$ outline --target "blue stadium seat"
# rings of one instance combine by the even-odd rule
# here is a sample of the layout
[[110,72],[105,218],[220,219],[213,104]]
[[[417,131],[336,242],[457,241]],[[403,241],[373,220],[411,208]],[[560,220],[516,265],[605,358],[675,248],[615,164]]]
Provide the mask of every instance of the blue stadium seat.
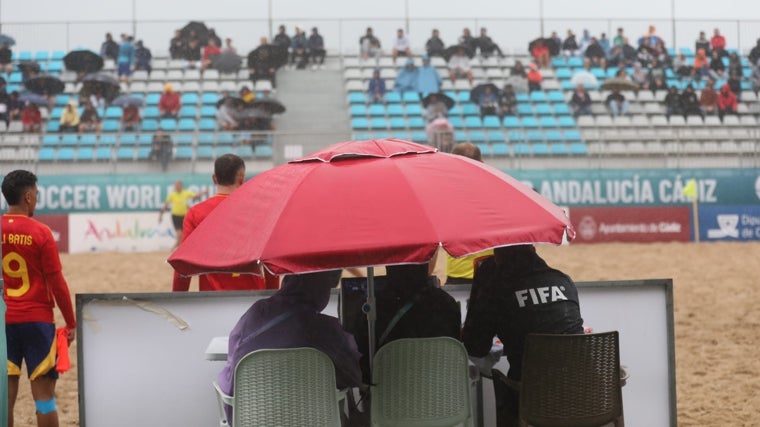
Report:
[[255,155],[254,154],[253,148],[249,145],[237,145],[233,151],[234,153],[242,158],[251,158]]
[[492,154],[491,147],[488,143],[480,142],[482,143],[477,143],[475,144],[479,149],[481,151],[481,155],[484,156],[490,157]]
[[491,144],[492,154],[494,156],[509,156],[509,153],[510,154],[508,145],[505,143],[493,143],[495,144]]
[[159,129],[158,128],[158,123],[156,120],[144,119],[142,122],[141,127],[141,131],[146,132],[154,132]]
[[117,136],[114,134],[110,134],[106,135],[100,135],[99,140],[99,145],[104,146],[109,145],[113,146],[117,144]]
[[554,116],[543,116],[545,117],[540,117],[539,122],[540,126],[545,129],[548,128],[554,128],[559,127],[557,120]]
[[[132,133],[122,133],[119,138],[119,144],[122,145],[127,145],[134,144],[138,141],[137,136],[136,134]],[[145,134],[146,138],[147,137],[153,138],[152,137],[151,135]],[[149,139],[148,144],[150,144],[150,140]]]
[[501,123],[499,118],[496,116],[492,116],[490,115],[483,118],[483,127],[487,129],[497,129],[501,127]]
[[175,159],[182,160],[189,160],[193,158],[193,148],[188,146],[181,146],[176,148],[175,157]]
[[356,117],[351,119],[351,126],[352,130],[361,130],[368,129],[369,127],[369,122],[366,117]]
[[426,132],[422,131],[412,131],[410,139],[414,142],[423,143],[427,143],[427,136]]
[[201,145],[214,145],[215,141],[214,134],[208,133],[198,133],[197,136],[198,144]]
[[66,54],[66,52],[61,50],[56,50],[51,53],[50,59],[60,61],[58,60],[63,60]]
[[449,117],[449,121],[455,130],[456,129],[463,128],[464,126],[464,122],[460,116],[452,116],[454,117]]
[[137,160],[148,160],[150,154],[152,150],[151,147],[138,147],[137,150]]
[[178,131],[183,131],[190,132],[195,131],[196,126],[196,122],[195,119],[191,118],[183,118],[179,120],[177,127]]
[[551,64],[553,68],[566,67],[567,65],[567,61],[565,57],[561,55],[559,55],[551,58]]
[[505,142],[506,142],[505,136],[503,132],[501,131],[489,131],[488,134],[488,139],[490,143]]
[[23,82],[22,79],[22,73],[19,71],[14,71],[8,76],[8,80],[7,80],[9,84],[19,84]]
[[367,106],[364,104],[352,104],[350,107],[350,115],[353,117],[363,117],[367,115]]
[[55,133],[59,131],[59,127],[60,125],[59,121],[53,120],[51,120],[47,122],[46,128],[46,132],[49,133]]
[[190,118],[195,119],[197,115],[197,107],[193,105],[186,105],[182,106],[179,113],[179,117],[182,118]]
[[55,155],[56,151],[55,148],[49,147],[43,147],[39,150],[38,155],[38,160],[44,162],[48,161],[52,161],[55,159]]
[[364,93],[362,92],[350,92],[348,97],[349,99],[349,103],[353,104],[362,103],[366,103],[366,98]]
[[403,117],[391,117],[389,120],[389,125],[392,130],[406,129],[407,126],[406,121]]
[[108,161],[112,160],[112,151],[111,147],[105,147],[99,146],[95,151],[95,160],[100,161]]
[[374,132],[372,136],[372,139],[387,139],[391,137],[390,133],[388,132],[383,131],[381,132]]
[[476,130],[474,131],[470,131],[469,134],[469,138],[471,142],[476,143],[481,143],[486,142],[487,138],[486,139],[486,134],[484,131]]
[[572,127],[576,127],[576,123],[574,118],[572,116],[568,115],[562,115],[557,118],[557,125],[560,127],[567,128]]
[[563,80],[561,83],[561,89],[564,91],[571,91],[575,90],[576,86],[569,80]]
[[58,107],[62,107],[66,105],[69,101],[71,98],[71,96],[67,94],[58,94],[56,96],[54,105]]
[[63,107],[54,107],[50,113],[50,120],[59,120],[61,116],[64,109]]
[[215,106],[209,105],[203,105],[200,111],[200,115],[202,118],[215,117],[216,115],[217,110]]
[[98,139],[97,135],[93,134],[83,134],[80,138],[79,144],[85,146],[94,146],[98,144]]
[[391,133],[391,137],[394,138],[406,140],[410,140],[410,133],[402,130],[393,130]]
[[521,93],[523,92],[516,94],[515,97],[518,102],[519,103],[530,102],[530,97],[528,93]]
[[116,159],[119,160],[133,160],[135,156],[135,151],[133,147],[119,147],[116,152]]
[[571,69],[566,67],[561,67],[563,68],[557,68],[555,72],[555,75],[557,79],[562,80],[567,80],[571,78],[572,76],[572,71]]
[[55,147],[55,146],[59,145],[60,139],[59,135],[49,134],[47,134],[43,136],[42,143],[43,146]]
[[540,142],[544,140],[544,136],[543,132],[536,130],[530,130],[532,131],[527,131],[526,136],[527,134],[527,140],[530,142]]
[[465,116],[476,116],[480,114],[479,108],[476,104],[469,102],[465,102],[467,103],[462,103],[462,114]]
[[520,131],[509,131],[508,134],[509,141],[511,142],[526,141],[526,136],[524,132]]
[[415,103],[420,102],[420,98],[418,93],[412,91],[402,92],[402,101],[405,103]]
[[404,116],[405,114],[403,106],[400,104],[391,104],[387,106],[387,114],[390,116]]
[[57,156],[57,160],[60,161],[73,161],[75,157],[75,148],[71,147],[61,147],[58,151]]
[[370,119],[370,128],[374,130],[386,130],[388,127],[388,123],[385,117],[374,117]]
[[462,105],[460,104],[454,104],[451,109],[448,110],[450,116],[451,115],[460,115],[460,117],[463,113]]
[[555,115],[570,115],[571,113],[570,109],[568,105],[564,103],[555,103],[557,104],[553,104],[553,111]]
[[199,146],[197,149],[197,154],[198,158],[205,159],[210,159],[214,157],[214,150],[212,146]]
[[530,100],[533,102],[546,102],[547,100],[547,95],[545,92],[541,91],[534,91],[530,93]]
[[571,155],[584,155],[588,154],[587,148],[585,144],[581,142],[579,143],[578,142],[570,144],[569,151]]
[[577,142],[582,140],[580,132],[576,130],[565,130],[564,133],[564,140],[570,142]]
[[553,155],[565,155],[569,154],[568,146],[564,143],[556,142],[550,144],[550,150]]
[[198,94],[194,92],[189,92],[191,93],[183,93],[181,96],[181,102],[183,105],[188,104],[194,104],[192,105],[198,104],[199,100]]
[[273,155],[273,151],[271,146],[266,144],[260,144],[262,145],[257,145],[254,150],[254,157],[267,159],[272,157]]
[[411,117],[409,118],[408,119],[408,127],[411,129],[424,129],[425,127],[425,122],[423,118],[421,117]]
[[478,116],[466,116],[464,119],[464,123],[466,128],[470,129],[471,128],[482,128],[483,126],[482,119]]
[[531,154],[531,148],[530,144],[524,143],[517,143],[513,145],[514,154],[517,156],[527,156]]
[[201,96],[201,103],[205,106],[211,106],[216,107],[216,103],[217,103],[219,99],[217,93],[213,92],[204,92]]
[[118,119],[122,116],[122,110],[120,107],[114,106],[108,106],[106,109],[105,113],[104,118],[109,119],[109,118]]
[[606,77],[609,78],[614,78],[619,70],[619,68],[615,66],[609,66],[606,71]]
[[382,104],[371,104],[368,108],[368,114],[371,116],[385,116],[386,112],[385,110],[385,106]]
[[198,121],[198,130],[202,132],[207,131],[211,131],[215,130],[216,126],[216,123],[214,119],[206,118],[204,118]]
[[455,131],[454,134],[454,138],[455,142],[459,143],[460,142],[467,142],[469,139],[468,133],[465,131]]
[[549,147],[547,144],[541,143],[537,143],[532,145],[531,150],[532,154],[540,156],[549,154]]
[[77,153],[76,157],[78,161],[92,161],[94,157],[94,149],[91,147],[80,147],[77,152]]
[[538,120],[534,117],[526,117],[522,118],[521,123],[522,127],[527,128],[534,128],[538,127]]
[[402,101],[401,95],[399,92],[395,91],[390,91],[386,93],[385,99],[386,103],[392,104],[399,103]]
[[178,145],[192,145],[194,141],[194,137],[192,133],[181,133],[177,135],[177,139],[176,140]]
[[168,132],[172,132],[177,130],[177,121],[173,119],[161,119],[161,120],[159,124],[160,129],[161,129]]
[[590,69],[590,73],[600,80],[604,80],[607,76],[606,72],[603,68],[597,67],[593,67]]
[[553,90],[548,92],[548,100],[553,103],[565,103],[565,100],[563,92],[559,90]]
[[79,141],[79,135],[77,134],[63,134],[61,138],[61,145],[65,145],[74,146],[78,145]]
[[153,135],[147,133],[143,133],[138,136],[135,135],[136,139],[131,140],[133,143],[136,142],[138,146],[147,146],[152,145]]
[[421,115],[422,113],[422,109],[421,104],[417,103],[409,103],[405,105],[406,116],[410,116]]
[[120,124],[119,120],[113,119],[108,119],[103,122],[102,127],[102,131],[105,132],[116,132],[120,130]]
[[568,58],[567,63],[568,67],[573,68],[578,68],[583,67],[583,58],[575,56],[573,56]]
[[157,106],[160,100],[161,94],[162,93],[156,92],[149,92],[145,97],[145,102],[147,106]]
[[221,145],[232,145],[236,143],[235,138],[235,136],[231,133],[223,132],[225,133],[218,133],[217,136],[217,143]]
[[542,116],[551,115],[553,114],[553,110],[550,105],[551,104],[545,103],[535,104],[535,113],[538,115]]
[[544,136],[547,142],[557,142],[565,140],[561,131],[553,130],[549,130],[544,133]]
[[146,106],[143,113],[143,118],[146,119],[158,119],[160,115],[160,114],[159,110],[157,106]]
[[49,52],[45,50],[46,51],[36,51],[33,57],[34,61],[41,62],[45,62],[49,60],[50,54]]
[[31,51],[20,51],[15,59],[19,61],[31,61],[33,60],[33,56]]
[[527,103],[522,103],[517,105],[517,114],[522,116],[523,115],[529,116],[534,114],[533,106],[531,104]]
[[506,128],[518,128],[521,126],[519,117],[513,116],[505,116],[503,119],[503,126]]

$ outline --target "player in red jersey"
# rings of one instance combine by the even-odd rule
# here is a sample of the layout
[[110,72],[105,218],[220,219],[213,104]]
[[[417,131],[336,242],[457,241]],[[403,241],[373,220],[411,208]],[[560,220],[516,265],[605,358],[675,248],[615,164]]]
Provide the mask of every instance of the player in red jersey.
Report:
[[[219,157],[215,162],[212,178],[217,188],[217,194],[194,206],[188,210],[183,223],[183,242],[204,219],[223,201],[234,191],[243,184],[245,177],[245,164],[242,158],[232,154],[226,154]],[[199,275],[199,291],[206,291],[274,289],[279,288],[279,278],[266,273],[265,278],[248,274],[229,274],[216,273]],[[190,277],[182,276],[175,272],[173,282],[173,291],[189,291]]]
[[37,426],[58,426],[58,416],[55,403],[55,387],[58,376],[56,369],[56,334],[53,309],[57,303],[66,323],[66,334],[70,343],[75,337],[76,321],[68,287],[63,275],[58,250],[51,231],[47,226],[31,218],[34,213],[38,198],[37,178],[32,172],[16,169],[5,176],[2,183],[2,192],[8,204],[8,211],[2,217],[2,262],[4,285],[4,299],[7,306],[6,323],[8,366],[8,425],[12,427],[14,422],[13,413],[19,386],[22,360],[26,363],[36,410]]

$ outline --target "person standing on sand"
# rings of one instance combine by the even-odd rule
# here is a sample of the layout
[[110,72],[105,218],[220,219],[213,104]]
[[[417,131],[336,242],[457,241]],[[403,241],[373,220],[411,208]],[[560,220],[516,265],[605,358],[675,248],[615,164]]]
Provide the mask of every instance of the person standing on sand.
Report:
[[[57,248],[52,232],[46,225],[32,219],[38,200],[37,177],[29,171],[15,170],[5,176],[2,183],[2,192],[8,204],[8,211],[2,217],[2,240],[4,299],[7,309],[5,316],[8,369],[8,426],[14,427],[14,407],[18,393],[22,361],[26,364],[36,411],[37,427],[57,427],[59,423],[55,397],[55,387],[59,374],[56,368],[58,339],[66,339],[69,343],[75,339],[76,321],[68,286],[62,272],[62,267]],[[66,324],[61,333],[56,332],[53,309],[57,304]]]
[[182,240],[183,226],[184,219],[189,207],[188,202],[208,194],[206,190],[199,193],[195,193],[189,190],[184,190],[182,180],[176,180],[174,187],[174,191],[168,194],[164,204],[161,209],[159,216],[159,223],[162,220],[164,212],[171,206],[171,211],[173,225],[176,233],[176,239],[175,244],[172,249],[176,248]]

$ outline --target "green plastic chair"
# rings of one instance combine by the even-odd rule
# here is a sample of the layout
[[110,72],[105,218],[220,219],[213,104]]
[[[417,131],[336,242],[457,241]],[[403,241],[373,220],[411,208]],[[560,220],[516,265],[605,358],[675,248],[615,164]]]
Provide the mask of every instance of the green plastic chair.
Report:
[[388,343],[379,349],[373,361],[371,395],[371,418],[372,426],[415,427],[444,427],[462,425],[473,426],[473,412],[470,394],[472,385],[466,350],[461,342],[448,337],[429,338],[399,339]]
[[220,426],[229,426],[224,409],[225,404],[232,406],[232,426],[292,426],[341,427],[340,402],[346,394],[337,390],[333,361],[327,355],[313,348],[259,350],[249,353],[238,362],[234,374],[234,396],[229,396],[223,393],[216,382],[213,383],[217,393],[220,416]]

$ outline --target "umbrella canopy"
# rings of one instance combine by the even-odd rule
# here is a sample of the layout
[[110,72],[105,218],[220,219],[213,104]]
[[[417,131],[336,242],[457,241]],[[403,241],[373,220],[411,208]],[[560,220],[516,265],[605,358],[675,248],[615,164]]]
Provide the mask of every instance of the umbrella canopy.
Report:
[[341,142],[309,156],[269,170],[248,181],[225,201],[180,246],[168,260],[175,270],[184,275],[218,272],[259,273],[262,265],[277,275],[349,267],[429,262],[439,245],[451,255],[457,257],[499,246],[527,243],[561,243],[566,232],[570,240],[575,235],[570,222],[563,211],[529,187],[496,169],[464,157],[438,152],[432,147],[396,139]]
[[481,94],[485,92],[486,88],[490,88],[491,92],[497,97],[500,91],[500,90],[495,84],[491,83],[486,83],[484,84],[480,84],[476,86],[471,90],[470,95],[470,101],[474,103],[478,103],[478,100]]
[[286,110],[285,106],[277,100],[273,98],[256,98],[249,104],[250,108],[257,109],[261,110],[269,114],[283,114]]
[[34,93],[39,94],[55,95],[64,92],[65,84],[59,78],[45,74],[29,78],[24,83],[25,88]]
[[463,48],[465,53],[469,58],[473,58],[475,52],[464,45],[453,45],[448,47],[442,52],[441,56],[447,61],[454,55],[459,48]]
[[18,67],[21,71],[28,74],[29,73],[39,73],[41,70],[39,63],[38,63],[34,61],[23,61],[19,62]]
[[87,50],[75,50],[68,53],[64,58],[64,64],[67,70],[78,72],[91,73],[97,72],[103,68],[103,58],[91,51]]
[[252,67],[256,65],[261,61],[271,61],[276,69],[288,63],[288,53],[287,48],[279,45],[271,44],[267,44],[265,45],[260,45],[249,53],[247,58],[249,67]]
[[421,99],[422,104],[424,108],[427,108],[431,101],[436,100],[442,102],[446,105],[446,109],[449,110],[455,105],[455,100],[443,93],[439,92],[435,93],[428,94]]
[[512,86],[515,93],[528,93],[528,83],[526,78],[520,76],[516,76],[511,76],[506,79],[504,83]]
[[47,98],[41,95],[33,93],[27,93],[29,92],[20,94],[18,100],[23,103],[29,102],[38,106],[49,106],[50,102]]
[[640,90],[639,89],[638,85],[632,81],[625,78],[618,77],[614,78],[608,79],[601,84],[601,89],[606,90],[634,91]]
[[242,61],[240,57],[235,53],[223,53],[218,55],[213,58],[212,63],[212,67],[220,72],[220,73],[225,74],[237,73],[241,66]]
[[133,106],[138,107],[143,107],[145,103],[143,98],[140,97],[123,95],[116,97],[112,102],[111,100],[110,105],[121,107]]
[[82,79],[82,87],[79,94],[83,97],[88,97],[94,93],[101,92],[106,100],[110,102],[114,100],[118,97],[120,90],[119,82],[112,75],[99,73],[89,74]]
[[528,46],[528,52],[532,52],[533,47],[540,41],[549,48],[550,55],[553,56],[559,55],[560,47],[555,40],[551,38],[547,38],[539,37],[530,42]]
[[572,75],[571,79],[571,83],[574,85],[583,84],[587,88],[594,88],[598,87],[598,79],[592,73],[585,71],[578,71]]
[[245,106],[247,104],[246,103],[243,99],[238,97],[226,96],[227,97],[223,97],[217,101],[216,106],[218,108],[220,108],[225,102],[229,100],[232,104],[232,108],[237,108],[241,106]]
[[15,45],[15,39],[12,37],[8,35],[4,34],[0,34],[0,46],[1,46],[6,43],[8,43],[9,47]]
[[209,31],[204,22],[192,21],[187,24],[180,30],[183,38],[188,38],[192,32],[195,32],[196,37],[200,40],[202,44],[205,44],[208,38],[208,33]]

